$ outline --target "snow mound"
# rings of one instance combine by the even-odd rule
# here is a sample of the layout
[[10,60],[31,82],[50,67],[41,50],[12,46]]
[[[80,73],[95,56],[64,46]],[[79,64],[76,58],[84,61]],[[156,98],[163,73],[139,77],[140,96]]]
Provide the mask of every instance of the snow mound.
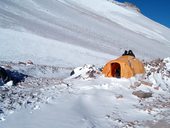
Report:
[[70,73],[71,77],[69,78],[82,78],[83,79],[94,78],[101,73],[95,66],[95,65],[86,64],[82,67],[78,67],[76,68]]

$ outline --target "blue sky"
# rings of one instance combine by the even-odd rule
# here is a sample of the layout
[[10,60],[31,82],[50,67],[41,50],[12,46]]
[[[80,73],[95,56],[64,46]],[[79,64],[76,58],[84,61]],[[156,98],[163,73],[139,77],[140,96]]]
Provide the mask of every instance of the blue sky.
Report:
[[153,20],[160,23],[161,24],[170,28],[170,0],[118,0],[116,1],[123,2],[129,2],[134,4],[141,10],[142,14],[143,14]]

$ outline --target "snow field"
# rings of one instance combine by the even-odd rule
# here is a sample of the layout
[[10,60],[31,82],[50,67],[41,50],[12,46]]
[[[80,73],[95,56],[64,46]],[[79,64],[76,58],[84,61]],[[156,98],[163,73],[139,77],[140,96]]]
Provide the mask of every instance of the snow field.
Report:
[[[11,126],[16,127],[22,127],[23,125],[27,127],[40,127],[44,128],[57,126],[58,127],[98,127],[100,128],[105,127],[109,128],[116,127],[141,127],[145,126],[145,121],[153,121],[157,122],[163,118],[162,114],[168,110],[169,94],[168,86],[166,86],[166,80],[161,79],[164,75],[166,72],[166,68],[162,68],[160,72],[164,71],[164,73],[159,77],[160,79],[156,78],[151,75],[145,79],[151,82],[153,82],[153,86],[148,86],[143,83],[139,87],[135,86],[135,82],[139,82],[137,78],[126,79],[106,78],[100,74],[96,74],[91,78],[86,74],[90,69],[96,70],[95,66],[92,69],[90,65],[85,65],[79,70],[78,74],[66,79],[60,80],[48,78],[27,78],[26,81],[20,84],[21,89],[15,87],[11,90],[13,90],[13,94],[6,99],[6,109],[8,106],[8,98],[12,98],[16,102],[12,107],[16,108],[13,110],[4,109],[6,116],[0,117],[5,121],[1,121],[1,126],[2,126],[7,128]],[[147,92],[152,92],[154,96],[144,99],[140,99],[131,93],[136,90],[141,90]],[[147,66],[148,70],[147,69],[146,75],[151,71],[153,71],[149,69],[153,68],[157,69],[159,67],[151,67]],[[16,105],[18,101],[19,101],[24,105]],[[16,118],[23,121],[22,122],[18,122],[15,120]],[[156,84],[160,89],[155,89]],[[154,79],[157,79],[157,83],[154,83]],[[22,99],[21,100],[15,99],[17,97]],[[18,95],[15,94],[16,90]],[[164,59],[163,62],[166,60],[168,59]],[[11,115],[14,110],[15,112]],[[166,66],[169,62],[165,64]],[[163,87],[167,87],[166,89]],[[24,98],[20,98],[23,96]],[[21,109],[19,111],[15,111]]]

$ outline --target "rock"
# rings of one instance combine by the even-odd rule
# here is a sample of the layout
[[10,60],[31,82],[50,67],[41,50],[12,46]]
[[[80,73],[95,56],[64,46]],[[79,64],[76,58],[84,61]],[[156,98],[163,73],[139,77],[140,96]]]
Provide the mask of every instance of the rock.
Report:
[[6,83],[10,80],[10,77],[6,69],[2,67],[0,67],[0,84],[2,85]]
[[24,62],[18,62],[18,64],[22,65],[26,65],[26,63]]
[[147,75],[148,78],[151,74],[151,72],[148,72]]
[[89,71],[85,74],[89,76],[89,78],[95,78],[95,75],[96,71],[93,70]]
[[132,89],[134,89],[140,86],[141,84],[141,82],[133,82],[135,83],[130,86]]
[[12,66],[8,64],[7,64],[4,66],[8,69],[12,69]]
[[138,87],[142,84],[139,82],[134,82],[134,86],[137,87]]
[[74,75],[75,73],[73,69],[70,74],[70,76]]
[[141,81],[141,84],[148,86],[150,86],[150,88],[153,84],[154,83],[147,82],[145,81]]
[[161,61],[160,66],[161,69],[165,68],[166,64],[167,63],[162,62]]
[[141,11],[137,6],[132,3],[128,2],[124,2],[124,5],[125,7],[129,7],[135,10],[139,13],[141,13]]
[[32,65],[33,65],[33,63],[30,59],[29,61],[28,59],[27,64]]
[[156,72],[156,69],[155,68],[151,68],[150,71],[151,72]]
[[153,88],[156,90],[159,90],[159,86]]
[[119,99],[123,98],[123,95],[117,95],[116,98]]
[[138,91],[133,91],[132,94],[140,98],[147,98],[152,97],[152,93],[150,92],[145,92],[140,90]]
[[2,109],[0,109],[0,114],[4,113]]

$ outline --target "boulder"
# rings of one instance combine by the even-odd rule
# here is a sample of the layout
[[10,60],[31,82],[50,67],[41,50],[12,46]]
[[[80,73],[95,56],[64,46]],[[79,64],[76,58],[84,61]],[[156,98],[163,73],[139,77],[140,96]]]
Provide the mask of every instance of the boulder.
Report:
[[141,80],[141,84],[152,87],[153,83]]
[[133,91],[133,93],[132,94],[140,98],[147,98],[152,97],[152,93],[150,92],[145,92],[141,90],[137,91]]

